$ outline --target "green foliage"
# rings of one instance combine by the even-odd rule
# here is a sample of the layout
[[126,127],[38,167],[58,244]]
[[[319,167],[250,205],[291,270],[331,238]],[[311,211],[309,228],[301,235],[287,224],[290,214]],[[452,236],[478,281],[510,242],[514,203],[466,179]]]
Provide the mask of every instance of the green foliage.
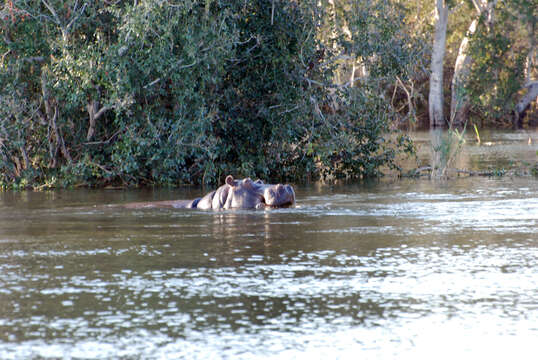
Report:
[[524,87],[525,79],[525,67],[526,57],[529,52],[533,36],[532,27],[536,20],[532,15],[533,10],[536,16],[536,7],[531,2],[524,0],[515,0],[508,2],[499,2],[495,12],[496,23],[489,27],[484,24],[485,19],[482,19],[477,31],[470,44],[470,49],[473,59],[468,91],[471,97],[473,113],[484,119],[487,124],[494,125],[510,124],[512,120],[514,107],[518,99],[518,93]]
[[[538,177],[538,162],[536,163],[531,167],[530,172],[533,176]],[[537,154],[538,156],[538,151]]]
[[[420,49],[403,27],[402,9],[386,1],[356,1],[332,8],[328,4],[266,1],[167,1],[151,0],[104,2],[18,0],[5,3],[1,9],[3,39],[0,43],[0,83],[0,184],[56,186],[120,184],[168,184],[217,182],[227,174],[275,179],[292,179],[378,176],[382,166],[396,167],[394,159],[397,152],[410,150],[409,142],[395,132],[393,124],[395,112],[386,97],[386,87],[398,77],[406,81],[417,63],[414,58]],[[350,63],[341,58],[357,60],[369,76],[362,81],[346,85]]]

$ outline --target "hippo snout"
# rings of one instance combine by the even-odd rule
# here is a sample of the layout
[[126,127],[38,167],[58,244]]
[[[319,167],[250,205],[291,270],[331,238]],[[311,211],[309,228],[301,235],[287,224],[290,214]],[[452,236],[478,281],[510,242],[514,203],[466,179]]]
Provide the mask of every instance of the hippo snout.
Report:
[[265,191],[264,195],[265,199],[265,204],[269,206],[280,206],[293,205],[295,201],[295,194],[292,187],[289,185],[278,184],[268,187]]

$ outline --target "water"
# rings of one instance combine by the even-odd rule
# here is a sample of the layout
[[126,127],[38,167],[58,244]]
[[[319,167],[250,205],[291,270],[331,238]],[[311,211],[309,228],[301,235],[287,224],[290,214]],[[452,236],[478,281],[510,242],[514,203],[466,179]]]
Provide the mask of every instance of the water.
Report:
[[[538,348],[538,178],[521,177],[485,178],[474,177],[434,183],[426,179],[387,181],[366,184],[296,186],[297,208],[262,211],[208,211],[163,209],[129,210],[105,206],[130,201],[190,198],[200,195],[201,189],[117,191],[72,191],[0,193],[0,359],[132,359],[405,359],[504,358],[534,359]],[[487,162],[495,146],[516,146],[519,138],[488,147],[486,156],[473,146],[469,163]],[[521,148],[526,153],[508,156],[532,157],[535,146]]]

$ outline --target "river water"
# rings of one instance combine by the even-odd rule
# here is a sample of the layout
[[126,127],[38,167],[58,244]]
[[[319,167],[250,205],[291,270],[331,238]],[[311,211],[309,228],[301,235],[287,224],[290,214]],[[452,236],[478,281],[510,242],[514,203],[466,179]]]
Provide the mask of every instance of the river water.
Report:
[[[441,182],[422,179],[393,180],[345,185],[296,185],[297,206],[289,209],[246,211],[207,211],[162,209],[130,210],[107,206],[132,201],[191,198],[203,192],[198,188],[120,191],[100,190],[0,193],[0,359],[433,359],[535,359],[538,348],[538,177],[499,177],[463,177]],[[505,156],[536,161],[538,135],[530,134],[532,144],[525,143],[527,134],[509,133],[494,135],[490,145],[467,144],[467,164],[494,164]]]

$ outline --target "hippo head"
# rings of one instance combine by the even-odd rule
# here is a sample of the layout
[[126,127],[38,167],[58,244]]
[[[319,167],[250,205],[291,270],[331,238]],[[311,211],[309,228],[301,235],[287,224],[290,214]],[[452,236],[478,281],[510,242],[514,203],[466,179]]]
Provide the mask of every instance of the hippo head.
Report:
[[293,205],[295,201],[295,194],[293,189],[290,185],[274,184],[264,184],[261,180],[253,181],[249,178],[238,180],[234,179],[230,174],[226,178],[226,184],[222,186],[215,191],[208,194],[196,203],[195,207],[202,209],[258,209],[268,207],[283,207]]

